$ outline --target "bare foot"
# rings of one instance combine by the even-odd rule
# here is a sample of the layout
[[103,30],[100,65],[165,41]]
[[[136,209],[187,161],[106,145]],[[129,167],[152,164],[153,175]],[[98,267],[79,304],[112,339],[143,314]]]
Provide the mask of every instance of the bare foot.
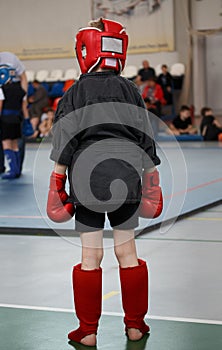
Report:
[[96,336],[95,334],[92,334],[88,335],[85,337],[81,339],[81,344],[89,346],[95,346],[96,344]]
[[143,336],[142,331],[141,333],[139,329],[131,328],[129,328],[127,332],[128,336],[130,340],[135,341],[140,340]]

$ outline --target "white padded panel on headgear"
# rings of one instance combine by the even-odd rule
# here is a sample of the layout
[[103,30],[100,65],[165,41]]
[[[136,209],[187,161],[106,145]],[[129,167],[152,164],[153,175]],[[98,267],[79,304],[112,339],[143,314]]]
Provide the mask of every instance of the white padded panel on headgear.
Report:
[[101,51],[106,52],[113,52],[122,54],[123,52],[123,41],[120,39],[109,37],[104,37],[106,36],[102,37],[102,46]]
[[111,67],[116,67],[117,63],[115,58],[105,58],[105,65]]

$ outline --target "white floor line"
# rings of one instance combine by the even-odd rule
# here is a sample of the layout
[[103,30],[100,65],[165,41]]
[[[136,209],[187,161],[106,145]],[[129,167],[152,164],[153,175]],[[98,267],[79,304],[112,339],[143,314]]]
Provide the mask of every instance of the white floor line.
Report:
[[0,308],[7,308],[22,309],[38,311],[42,311],[59,312],[72,313],[73,311],[73,309],[59,308],[48,307],[40,306],[30,306],[26,305],[8,304],[0,304]]
[[[152,315],[148,314],[150,315],[146,315],[146,318],[153,320],[170,321],[179,322],[192,323],[207,324],[218,325],[222,325],[222,320],[216,320],[200,319],[192,318],[174,317],[158,316]],[[74,311],[73,309],[49,307],[37,306],[19,305],[13,304],[0,304],[0,308],[8,308],[21,309],[39,311],[60,312],[69,313],[73,313]],[[106,311],[101,314],[108,316],[113,316],[122,317],[124,313],[114,312],[106,312]]]

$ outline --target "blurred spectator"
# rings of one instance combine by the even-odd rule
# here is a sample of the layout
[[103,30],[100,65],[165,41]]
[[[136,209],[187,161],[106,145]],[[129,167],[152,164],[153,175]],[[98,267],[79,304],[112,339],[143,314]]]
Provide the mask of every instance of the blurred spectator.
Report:
[[150,113],[149,114],[150,120],[152,127],[154,135],[154,137],[158,134],[159,128],[158,111],[155,104],[152,104],[150,98],[146,97],[144,100],[147,109]]
[[144,88],[144,82],[141,81],[141,78],[138,74],[133,81],[137,87],[141,94]]
[[153,10],[154,11],[160,8],[161,4],[160,6],[160,1],[158,0],[153,0],[152,8]]
[[41,117],[41,121],[38,128],[39,130],[39,137],[41,138],[50,136],[51,130],[53,124],[54,118],[54,110],[50,108],[49,108],[45,114],[44,112],[42,116]]
[[138,72],[138,76],[139,76],[141,81],[143,82],[148,80],[149,78],[154,77],[155,77],[155,72],[154,68],[150,67],[149,61],[145,60],[142,62],[143,68],[141,68]]
[[144,100],[147,110],[156,115],[157,115],[158,112],[156,107],[153,103],[152,105],[150,98],[146,97],[145,99],[144,97]]
[[214,117],[212,109],[208,107],[205,107],[201,109],[201,113],[202,119],[200,127],[200,131],[202,136],[203,136],[204,141],[215,141],[217,140],[222,141],[222,126],[216,118]]
[[157,83],[162,87],[164,95],[164,99],[166,100],[166,104],[170,106],[173,102],[172,93],[173,79],[171,75],[168,71],[168,69],[167,65],[163,64],[161,67],[162,73],[158,76]]
[[143,90],[142,95],[143,99],[148,98],[149,98],[151,104],[154,105],[157,111],[157,116],[160,117],[161,117],[161,106],[166,104],[166,100],[165,102],[163,91],[160,85],[158,84],[157,84],[155,76],[150,78],[145,82],[145,86]]
[[[10,52],[0,52],[0,66],[5,65],[9,66],[15,70],[15,75],[13,79],[14,83],[20,81],[22,89],[26,92],[26,93],[23,99],[24,108],[23,111],[25,113],[24,117],[28,119],[27,102],[27,97],[28,83],[24,65],[23,64],[18,58],[16,55]],[[22,166],[25,154],[25,139],[23,136],[18,140],[19,145],[20,167],[20,173],[22,170]],[[4,163],[4,157],[1,140],[1,127],[0,129],[0,173],[4,172],[5,168]],[[1,92],[1,97],[3,97],[2,94]]]
[[10,78],[2,87],[3,94],[0,100],[0,122],[1,130],[2,144],[5,156],[8,162],[9,170],[2,175],[2,179],[13,179],[20,176],[21,170],[21,161],[20,157],[18,141],[21,137],[22,110],[24,115],[28,115],[27,106],[27,102],[23,99],[26,93],[21,86],[20,82],[13,82]]
[[25,71],[25,68],[23,64],[18,58],[17,56],[10,52],[0,52],[0,65],[7,65],[15,69],[16,76],[14,80],[15,81],[20,81],[22,86],[23,90],[27,92],[28,88],[28,83]]
[[49,102],[47,90],[42,86],[38,80],[34,80],[32,83],[32,87],[33,86],[35,91],[34,94],[29,97],[28,101],[30,104],[29,108],[30,120],[32,124],[34,130],[36,130],[39,123],[44,108],[48,106]]
[[179,135],[186,134],[190,134],[192,135],[197,133],[197,130],[192,124],[191,116],[189,107],[185,105],[184,105],[182,106],[181,106],[179,114],[169,125],[169,127],[168,131],[170,134]]

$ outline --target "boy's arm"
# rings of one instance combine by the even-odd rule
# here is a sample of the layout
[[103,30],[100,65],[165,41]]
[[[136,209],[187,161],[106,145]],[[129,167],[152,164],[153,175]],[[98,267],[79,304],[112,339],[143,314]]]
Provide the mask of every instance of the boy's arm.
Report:
[[[77,119],[75,113],[74,108],[71,103],[71,97],[66,93],[59,102],[55,115],[54,122],[52,129],[52,150],[50,155],[50,159],[59,164],[62,164],[68,166],[71,164],[72,158],[78,146],[77,136],[78,132],[78,126]],[[72,91],[70,91],[70,92],[72,96]]]
[[69,197],[65,190],[66,178],[67,178],[66,173],[67,166],[57,163],[56,162],[54,166],[54,170],[50,177],[50,183],[48,195],[47,206],[47,214],[49,218],[53,221],[58,223],[65,222],[71,219],[75,212],[75,208],[73,204],[68,201]]
[[140,111],[142,114],[144,130],[143,131],[143,135],[140,144],[140,146],[146,154],[143,154],[143,164],[142,187],[142,197],[140,207],[140,216],[146,218],[153,218],[157,217],[161,214],[163,206],[163,200],[162,193],[159,180],[159,173],[155,167],[160,164],[160,160],[156,153],[156,147],[150,122],[149,121],[149,116],[146,110],[144,110],[144,103],[141,98],[140,106],[143,107]]
[[56,162],[55,161],[54,168],[54,172],[59,174],[63,174],[64,175],[66,173],[67,167],[66,165],[60,164]]
[[163,200],[162,191],[160,186],[159,173],[155,166],[153,167],[148,169],[144,169],[142,179],[142,197],[140,205],[140,216],[146,218],[154,218],[158,217],[162,213],[163,205]]
[[71,162],[73,154],[77,145],[75,135],[77,131],[77,127],[75,121],[75,116],[71,113],[73,108],[70,103],[68,103],[67,95],[64,95],[62,99],[59,102],[55,117],[55,122],[53,128],[53,135],[52,144],[53,148],[50,157],[54,162],[54,170],[50,177],[50,184],[47,205],[47,212],[48,216],[52,221],[59,222],[69,221],[75,212],[75,208],[73,204],[68,201],[69,197],[65,190],[66,178],[67,180],[66,171]]

